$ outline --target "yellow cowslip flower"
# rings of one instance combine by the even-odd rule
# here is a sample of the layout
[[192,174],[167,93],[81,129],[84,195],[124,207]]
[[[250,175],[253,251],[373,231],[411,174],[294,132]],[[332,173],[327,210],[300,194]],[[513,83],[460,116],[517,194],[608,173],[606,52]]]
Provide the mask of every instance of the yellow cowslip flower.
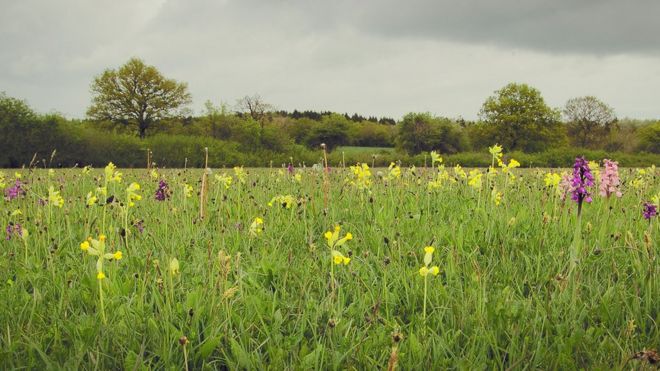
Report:
[[359,163],[355,166],[350,166],[350,169],[353,175],[353,178],[350,183],[363,190],[367,189],[371,186],[371,182],[372,174],[370,170],[368,165],[364,163]]
[[16,210],[12,211],[11,216],[15,216],[22,215],[22,211],[19,209],[14,209]]
[[183,187],[183,191],[186,198],[190,198],[192,196],[193,188],[192,186],[188,184],[184,184]]
[[53,169],[49,169],[48,171],[48,175],[49,177],[53,177],[55,175],[55,171]]
[[88,240],[84,240],[80,245],[80,248],[84,251],[88,251],[90,247],[90,244]]
[[291,195],[279,195],[274,197],[273,197],[269,203],[268,204],[269,207],[271,207],[275,204],[280,205],[285,208],[289,209],[296,203],[296,199]]
[[332,250],[331,254],[333,262],[333,263],[337,265],[341,264],[348,265],[351,259],[349,257],[345,256],[340,252],[336,250]]
[[129,186],[126,191],[127,197],[127,202],[129,207],[133,207],[135,205],[134,201],[138,201],[142,199],[142,196],[137,193],[138,190],[140,190],[140,185],[134,182],[129,185]]
[[393,162],[391,162],[388,168],[389,172],[387,178],[387,179],[391,181],[392,180],[399,179],[401,176],[401,171],[400,167]]
[[22,178],[22,174],[18,172],[15,172],[14,176],[17,180]]
[[303,182],[302,181],[302,177],[300,173],[296,173],[294,176],[295,181],[299,183]]
[[81,171],[82,173],[82,174],[86,175],[90,173],[91,169],[91,166],[87,165],[83,167]]
[[240,167],[239,168],[238,166],[233,168],[235,175],[239,182],[239,183],[244,184],[246,183],[246,179],[247,175],[242,166]]
[[113,258],[116,260],[121,260],[123,256],[122,252],[121,251],[117,251],[113,254]]
[[426,246],[424,249],[425,253],[432,254],[434,251],[435,250],[433,246]]
[[214,178],[218,183],[224,185],[225,189],[229,189],[232,183],[233,179],[231,175],[227,175],[223,173],[224,174],[215,174]]
[[431,273],[435,276],[437,276],[438,275],[440,271],[438,266],[434,266],[430,268],[430,273]]
[[443,162],[443,158],[439,155],[439,153],[435,151],[431,151],[430,153],[432,164],[432,168],[436,167],[435,166],[435,162],[439,164]]
[[159,176],[158,172],[154,169],[153,168],[150,172],[150,177],[153,179],[157,179]]
[[499,165],[501,162],[502,154],[502,150],[503,150],[502,146],[496,144],[491,147],[489,147],[489,151],[492,156],[494,161],[497,161]]
[[0,172],[0,188],[5,188],[6,186],[6,175],[2,172]]
[[103,196],[107,196],[107,187],[99,187],[96,189],[96,193]]
[[57,207],[62,208],[64,204],[64,199],[60,196],[59,191],[55,191],[53,186],[50,186],[48,190],[49,194],[48,195],[48,202],[50,205],[57,206]]
[[429,270],[426,266],[424,266],[419,269],[419,274],[424,277],[428,274]]
[[114,182],[119,183],[121,182],[122,174],[121,172],[116,171],[116,166],[111,162],[105,167],[104,172],[105,178],[107,183]]
[[173,258],[170,260],[169,267],[169,273],[173,276],[175,276],[180,274],[180,267],[179,262],[177,258]]
[[419,269],[419,274],[424,277],[431,273],[436,276],[439,272],[439,268],[437,266],[429,267],[431,263],[433,254],[436,249],[432,246],[426,246],[424,249],[425,254],[423,260],[424,266]]
[[456,177],[464,179],[468,178],[465,172],[459,164],[457,164],[454,168],[454,172]]
[[503,194],[500,192],[496,190],[498,189],[494,188],[493,189],[491,192],[491,199],[493,203],[497,206],[499,206],[501,202]]
[[250,235],[256,236],[262,233],[263,231],[263,227],[262,227],[264,223],[263,219],[259,217],[256,217],[250,226],[249,231]]
[[102,272],[98,272],[97,274],[97,278],[98,280],[102,280],[106,278],[105,274]]
[[330,240],[332,238],[333,232],[329,231],[327,231],[324,235],[324,237],[327,239],[325,240]]
[[88,193],[86,197],[86,202],[87,206],[91,206],[97,203],[98,199],[96,195],[92,195],[94,194],[90,191]]
[[559,174],[550,172],[546,174],[544,179],[545,185],[550,187],[557,188],[561,180],[561,176]]
[[483,175],[479,169],[472,169],[474,170],[470,170],[468,178],[468,185],[476,189],[480,189],[482,185],[482,180],[481,182],[482,175]]
[[104,241],[106,240],[106,236],[103,234],[102,233],[99,237],[99,241]]

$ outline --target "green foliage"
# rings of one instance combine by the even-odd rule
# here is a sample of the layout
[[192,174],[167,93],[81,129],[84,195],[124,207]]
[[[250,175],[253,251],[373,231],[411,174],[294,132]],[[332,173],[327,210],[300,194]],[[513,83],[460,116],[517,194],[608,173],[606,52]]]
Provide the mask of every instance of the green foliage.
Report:
[[320,144],[325,143],[329,152],[340,145],[344,145],[348,143],[348,129],[349,125],[348,121],[344,116],[336,114],[331,114],[322,118],[320,123],[312,128],[309,132],[306,139],[306,143],[309,148],[315,149],[319,148]]
[[467,139],[457,124],[446,118],[435,117],[429,113],[409,113],[403,117],[402,121],[398,124],[397,139],[397,143],[398,147],[413,155],[426,151],[437,150],[443,153],[453,153],[467,149]]
[[148,128],[154,123],[173,116],[181,109],[191,102],[191,97],[187,90],[187,84],[178,82],[172,79],[167,79],[153,66],[145,65],[143,61],[137,58],[133,58],[117,70],[108,69],[94,79],[91,88],[93,94],[92,103],[87,112],[90,117],[97,120],[107,120],[137,125],[140,137],[144,137]]
[[640,150],[658,154],[660,151],[660,121],[643,127],[638,130],[639,144],[639,148]]
[[496,92],[485,101],[480,112],[480,116],[484,122],[492,127],[492,133],[491,142],[496,142],[511,150],[520,150],[528,152],[539,152],[562,144],[565,140],[564,133],[559,119],[560,115],[558,111],[550,108],[545,102],[538,90],[526,84],[511,83]]

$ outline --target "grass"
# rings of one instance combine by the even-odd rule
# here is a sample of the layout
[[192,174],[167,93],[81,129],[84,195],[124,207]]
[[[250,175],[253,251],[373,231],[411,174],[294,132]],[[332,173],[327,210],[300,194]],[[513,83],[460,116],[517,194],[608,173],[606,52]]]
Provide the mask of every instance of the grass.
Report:
[[[401,178],[388,181],[372,176],[368,191],[351,185],[352,172],[334,167],[328,176],[310,169],[298,170],[300,181],[280,170],[248,169],[245,184],[234,177],[229,189],[210,176],[206,217],[199,219],[200,170],[166,170],[152,178],[147,170],[125,170],[122,183],[109,183],[107,193],[117,202],[86,207],[86,195],[104,184],[103,171],[58,170],[51,176],[44,170],[21,170],[27,192],[24,198],[0,201],[1,224],[19,223],[30,232],[25,244],[16,233],[0,249],[0,368],[205,369],[382,369],[395,362],[402,369],[506,369],[557,369],[646,367],[631,355],[660,345],[660,277],[657,217],[651,224],[641,216],[642,203],[660,191],[657,175],[642,177],[633,169],[622,170],[624,197],[607,201],[599,197],[583,208],[577,263],[571,271],[570,252],[574,243],[576,204],[559,200],[554,190],[543,186],[544,170],[516,170],[515,182],[500,174],[492,182],[503,194],[501,206],[492,203],[485,174],[482,189],[472,189],[460,178],[430,192],[426,188],[436,171],[404,170]],[[78,247],[89,236],[96,237],[107,234],[107,252],[123,251],[121,261],[104,261],[106,279],[102,280],[106,324],[102,319],[95,259]],[[350,231],[354,237],[336,250],[351,258],[349,264],[334,265],[323,234],[340,224],[340,238]],[[419,273],[427,244],[435,247],[432,265],[440,266],[440,275],[423,278]],[[143,198],[127,211],[122,207],[130,181],[140,183]],[[41,205],[51,184],[65,199],[63,208]],[[172,197],[162,203],[153,198],[160,179],[167,180]],[[293,195],[291,207],[270,201],[276,195]],[[264,219],[263,232],[249,233],[256,217]],[[190,198],[185,196],[185,183],[195,189]],[[7,187],[13,172],[5,171]],[[424,317],[425,280],[428,286]],[[630,180],[643,179],[634,188]],[[123,229],[128,215],[128,233]]]

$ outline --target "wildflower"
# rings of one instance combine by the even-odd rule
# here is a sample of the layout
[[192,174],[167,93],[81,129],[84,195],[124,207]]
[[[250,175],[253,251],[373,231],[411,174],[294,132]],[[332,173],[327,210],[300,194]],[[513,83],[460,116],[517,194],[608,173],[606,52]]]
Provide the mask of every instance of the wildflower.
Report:
[[116,260],[121,260],[123,256],[122,252],[120,251],[116,251],[113,255],[113,259]]
[[338,265],[343,263],[345,265],[349,264],[351,258],[345,256],[340,252],[336,250],[332,250],[331,253],[332,258],[334,264]]
[[466,173],[465,172],[459,164],[457,164],[454,168],[454,172],[456,177],[463,179],[466,179],[467,177]]
[[165,181],[165,180],[160,179],[158,187],[155,193],[155,199],[158,201],[163,201],[170,198],[170,191],[168,185]]
[[97,203],[98,199],[96,195],[94,195],[91,191],[87,193],[86,198],[86,204],[87,206],[91,206]]
[[150,172],[150,177],[153,179],[157,179],[159,176],[158,172],[154,169],[153,168]]
[[183,190],[185,197],[189,198],[192,196],[193,188],[192,186],[188,184],[184,184],[183,186]]
[[302,177],[300,173],[296,173],[294,176],[294,180],[299,183],[303,182],[302,181]]
[[106,278],[105,274],[102,272],[98,272],[97,274],[97,278],[98,280],[102,280]]
[[359,163],[355,166],[350,166],[350,169],[353,174],[353,179],[350,183],[356,186],[360,189],[368,189],[371,185],[371,180],[372,174],[368,165],[364,163]]
[[618,171],[618,164],[616,161],[612,161],[608,159],[604,159],[604,165],[605,169],[600,179],[600,195],[609,198],[613,193],[617,197],[622,197],[622,192],[619,190],[620,182]]
[[216,174],[214,177],[217,182],[224,185],[225,189],[229,189],[232,183],[233,179],[231,175],[221,174]]
[[560,199],[563,201],[565,200],[567,195],[571,192],[572,188],[572,183],[570,175],[567,173],[563,173],[565,174],[562,174],[561,180],[559,184],[558,191],[560,195]]
[[17,179],[15,181],[13,186],[8,188],[4,190],[5,196],[5,200],[10,201],[16,198],[25,196],[26,192],[22,187],[23,187],[24,183]]
[[642,213],[644,218],[648,220],[652,220],[650,219],[658,215],[657,206],[654,204],[649,202],[645,202],[647,203],[644,203],[644,208]]
[[276,203],[284,208],[289,209],[296,203],[296,199],[291,195],[279,195],[274,197],[273,197],[269,203],[268,204],[269,207],[272,207],[274,203]]
[[133,223],[134,226],[134,228],[135,226],[139,233],[143,233],[144,231],[144,222],[143,220],[139,220]]
[[4,188],[6,185],[5,181],[6,179],[6,175],[2,172],[0,170],[0,188]]
[[239,183],[244,184],[246,183],[246,179],[247,175],[242,166],[240,167],[235,167],[233,168],[235,175],[239,182]]
[[50,186],[48,190],[48,204],[62,208],[64,204],[64,199],[60,196],[60,192],[59,191],[55,191],[53,186]]
[[548,187],[552,187],[556,189],[557,189],[559,184],[561,180],[561,176],[559,174],[550,172],[545,175],[544,181],[546,186]]
[[481,182],[482,175],[483,175],[479,169],[472,169],[474,170],[470,170],[468,180],[468,185],[476,189],[480,189],[482,185],[482,180]]
[[262,218],[258,217],[257,216],[251,224],[249,229],[249,233],[253,236],[257,236],[263,232],[263,226],[264,222]]
[[435,163],[437,163],[439,164],[443,162],[443,160],[441,156],[435,151],[431,151],[430,155],[431,155],[432,166],[433,168],[435,167]]
[[497,144],[496,144],[491,147],[489,147],[489,151],[492,156],[493,161],[493,165],[496,162],[501,165],[501,160],[503,155],[502,153],[503,147]]
[[580,215],[582,204],[585,200],[588,203],[592,201],[590,194],[587,187],[593,186],[593,178],[588,164],[584,157],[578,157],[575,161],[573,175],[571,182],[572,188],[572,200],[578,203],[578,215]]
[[503,196],[501,192],[497,191],[496,187],[495,189],[494,187],[493,190],[491,192],[491,199],[493,203],[497,206],[499,206],[501,202],[502,196]]
[[88,240],[84,240],[80,245],[81,250],[86,251],[88,251],[90,247],[90,244]]
[[80,244],[80,248],[87,253],[92,256],[98,257],[96,265],[97,273],[97,277],[100,281],[105,278],[105,274],[103,272],[103,266],[104,260],[108,260],[112,259],[117,260],[121,260],[123,256],[122,251],[117,251],[113,253],[105,253],[106,242],[106,236],[102,234],[96,240],[90,237],[81,243]]
[[81,171],[83,175],[85,175],[89,174],[91,170],[91,166],[87,165],[83,167]]
[[401,171],[400,167],[393,162],[391,162],[388,168],[389,172],[387,178],[390,182],[401,177]]
[[17,223],[12,223],[10,222],[7,226],[5,230],[6,234],[6,240],[11,240],[12,236],[15,235],[21,237],[23,237],[24,232],[28,232],[22,228],[21,224]]
[[594,181],[596,179],[599,179],[600,175],[600,172],[599,163],[595,161],[589,161],[588,164],[591,171],[594,177]]
[[105,167],[104,172],[106,182],[111,183],[113,182],[120,183],[122,179],[122,173],[118,171],[116,171],[116,166],[111,162]]
[[142,199],[142,198],[143,197],[136,192],[140,190],[140,186],[138,183],[132,182],[126,190],[127,198],[127,202],[129,207],[133,207],[135,205],[134,201],[138,201]]
[[294,168],[292,164],[290,162],[287,167],[287,170],[289,174],[293,174],[294,172]]
[[177,258],[173,258],[170,260],[169,267],[169,273],[173,276],[175,276],[180,274],[180,267],[179,262]]

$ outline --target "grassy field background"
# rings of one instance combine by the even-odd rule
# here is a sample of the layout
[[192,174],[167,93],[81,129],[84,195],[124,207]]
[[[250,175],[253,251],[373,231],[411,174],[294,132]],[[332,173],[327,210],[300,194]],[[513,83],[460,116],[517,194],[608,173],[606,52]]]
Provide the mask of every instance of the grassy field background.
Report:
[[[650,222],[642,217],[642,204],[660,192],[657,170],[622,169],[623,198],[604,199],[594,194],[594,202],[584,206],[581,222],[577,223],[575,202],[561,200],[555,188],[544,184],[545,169],[512,170],[515,179],[501,172],[490,178],[484,173],[480,187],[472,187],[453,169],[402,169],[399,178],[387,169],[374,170],[371,177],[358,177],[349,169],[333,168],[328,175],[308,168],[291,174],[282,169],[246,169],[243,183],[235,170],[217,170],[207,177],[205,218],[199,218],[202,170],[122,170],[122,183],[108,182],[106,196],[97,189],[107,184],[103,170],[20,170],[25,197],[0,201],[2,227],[20,225],[29,235],[9,233],[0,247],[0,368],[27,368],[226,369],[381,369],[395,364],[402,369],[551,369],[648,367],[644,361],[632,359],[634,353],[660,345],[660,274],[657,217]],[[89,236],[96,240],[104,234],[107,254],[122,251],[122,259],[104,259],[104,280],[97,279],[97,258],[79,247]],[[334,249],[351,261],[335,265],[324,234],[340,225],[339,238],[350,232],[353,238]],[[426,246],[435,247],[429,267],[439,266],[439,275],[421,276]],[[139,182],[142,199],[127,208],[129,183]],[[161,180],[167,183],[171,197],[161,202],[153,198]],[[5,188],[14,184],[14,170],[5,170]],[[89,192],[99,200],[89,205]],[[55,190],[64,201],[58,208]]]

